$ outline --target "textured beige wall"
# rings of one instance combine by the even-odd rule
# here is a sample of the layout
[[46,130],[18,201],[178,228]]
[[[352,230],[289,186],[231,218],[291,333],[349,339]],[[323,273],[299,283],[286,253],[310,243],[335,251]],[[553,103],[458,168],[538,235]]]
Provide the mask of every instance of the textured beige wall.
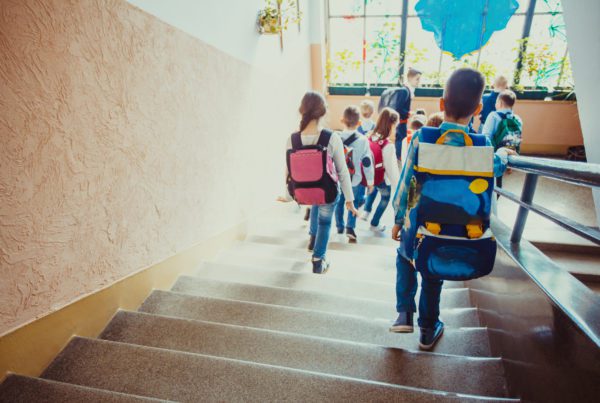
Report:
[[121,0],[71,1],[1,0],[0,13],[0,334],[45,314],[140,269],[160,261],[241,221],[266,201],[273,199],[281,187],[285,137],[297,125],[296,106],[304,90],[310,87],[309,45],[287,49],[274,63],[281,65],[277,73],[267,74],[177,30]]

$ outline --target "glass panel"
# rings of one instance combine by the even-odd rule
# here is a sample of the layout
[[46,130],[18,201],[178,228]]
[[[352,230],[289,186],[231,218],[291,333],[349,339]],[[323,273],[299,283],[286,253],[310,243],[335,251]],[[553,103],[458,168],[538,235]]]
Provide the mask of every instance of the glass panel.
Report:
[[343,84],[362,83],[362,49],[363,19],[341,19],[335,18],[330,20],[329,56],[327,62],[327,78],[330,83],[335,84]]
[[366,10],[368,15],[386,15],[384,16],[393,15],[398,16],[402,14],[402,0],[368,0]]
[[400,37],[401,17],[384,18],[376,17],[367,18],[366,31],[367,48],[366,57],[367,62],[366,69],[366,81],[370,84],[390,84],[398,81],[400,46]]
[[364,14],[364,0],[329,0],[329,14],[336,16],[355,16]]
[[562,5],[560,0],[537,0],[534,12],[537,13],[544,12],[548,12],[556,14],[558,13],[562,13]]
[[567,49],[566,37],[564,31],[564,22],[561,15],[540,14],[534,16],[529,40],[528,41],[527,50],[524,56],[524,63],[521,84],[527,86],[554,87],[557,84],[566,55]]
[[[517,13],[526,13],[529,7],[530,1],[531,0],[518,0],[519,4],[519,6],[516,12]],[[538,3],[542,1],[544,0],[538,0]]]
[[417,4],[418,0],[408,0],[408,15],[411,16],[416,16],[415,5]]
[[411,17],[407,19],[407,35],[405,55],[405,72],[408,67],[413,67],[423,72],[423,75],[421,80],[422,84],[438,84],[438,69],[441,52],[434,39],[433,32],[424,31],[421,26],[420,18]]

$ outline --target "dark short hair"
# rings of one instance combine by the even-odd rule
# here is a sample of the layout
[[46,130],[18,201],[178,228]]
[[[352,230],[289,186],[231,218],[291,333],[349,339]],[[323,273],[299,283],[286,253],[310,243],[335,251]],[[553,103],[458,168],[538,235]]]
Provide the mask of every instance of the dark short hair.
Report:
[[503,90],[498,96],[498,98],[507,106],[511,108],[513,107],[516,101],[516,95],[513,91],[509,90]]
[[457,119],[464,118],[473,115],[481,101],[482,94],[485,86],[485,77],[478,71],[471,68],[459,68],[453,72],[447,80],[443,95],[445,112],[447,115]]
[[409,67],[407,73],[407,78],[412,78],[410,77],[421,75],[422,73],[423,72],[419,70],[412,67]]
[[358,107],[354,105],[349,105],[351,106],[346,107],[343,113],[343,118],[345,123],[348,127],[352,127],[357,126],[360,120],[360,111]]

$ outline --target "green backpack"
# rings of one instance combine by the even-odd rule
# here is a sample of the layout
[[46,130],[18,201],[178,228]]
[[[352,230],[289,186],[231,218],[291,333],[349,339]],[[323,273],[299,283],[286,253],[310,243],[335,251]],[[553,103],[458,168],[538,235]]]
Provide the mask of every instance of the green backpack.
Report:
[[504,147],[512,149],[519,153],[522,137],[522,123],[511,113],[504,113],[496,112],[502,119],[497,128],[496,131],[491,138],[492,145],[494,146],[494,150]]

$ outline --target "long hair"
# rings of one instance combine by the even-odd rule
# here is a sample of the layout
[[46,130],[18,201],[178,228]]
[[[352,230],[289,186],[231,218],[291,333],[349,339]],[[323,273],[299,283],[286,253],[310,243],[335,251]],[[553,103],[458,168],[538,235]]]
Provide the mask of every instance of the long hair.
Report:
[[390,135],[391,129],[393,125],[399,121],[399,114],[394,110],[388,107],[386,107],[380,112],[375,128],[373,129],[373,133],[377,133],[383,139],[387,139]]
[[318,92],[312,91],[308,91],[303,97],[300,105],[299,112],[301,114],[300,131],[304,130],[312,120],[317,120],[323,117],[327,113],[325,98]]

